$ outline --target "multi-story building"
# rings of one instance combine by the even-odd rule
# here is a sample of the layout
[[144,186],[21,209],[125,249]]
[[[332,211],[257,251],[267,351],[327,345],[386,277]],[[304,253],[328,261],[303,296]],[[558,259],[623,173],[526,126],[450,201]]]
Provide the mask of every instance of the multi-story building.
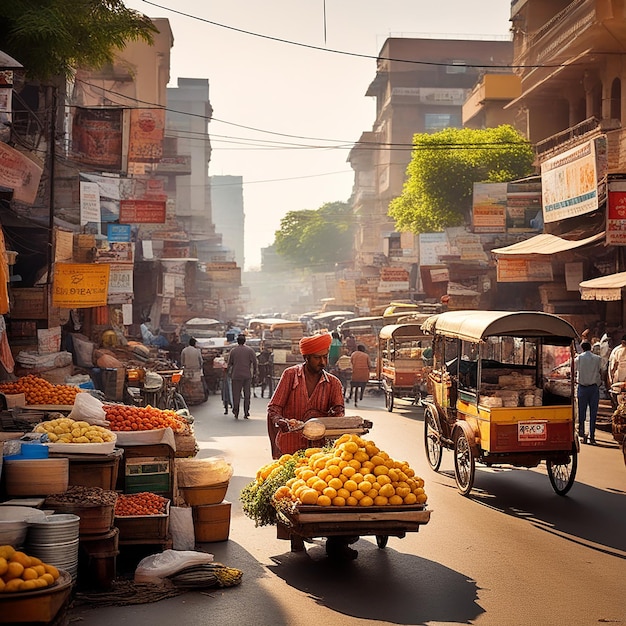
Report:
[[224,246],[232,251],[233,256],[232,260],[236,261],[238,266],[243,268],[245,260],[244,246],[245,234],[244,236],[245,221],[243,191],[243,180],[242,176],[220,175],[212,175],[210,179],[212,213],[216,231],[222,235],[222,242]]
[[[513,67],[521,79],[521,94],[505,107],[515,113],[517,123],[536,147],[536,164],[542,175],[544,238],[552,237],[552,245],[537,245],[536,237],[513,247],[497,250],[498,272],[511,261],[527,261],[527,267],[543,265],[546,282],[561,286],[561,290],[551,289],[552,298],[543,298],[544,311],[578,314],[581,328],[599,319],[620,324],[625,321],[621,304],[587,302],[587,298],[619,300],[626,281],[609,281],[608,290],[587,283],[597,277],[625,269],[626,228],[621,215],[620,202],[625,187],[626,167],[625,134],[623,122],[626,118],[626,15],[623,2],[616,0],[515,0],[510,4],[514,49]],[[534,288],[532,272],[525,282]]]
[[[413,147],[413,138],[416,133],[435,132],[445,128],[462,126],[462,108],[472,89],[484,72],[509,72],[513,54],[511,41],[450,40],[389,38],[384,44],[378,57],[376,75],[365,94],[376,98],[376,118],[371,131],[364,132],[352,150],[348,159],[355,172],[354,198],[353,205],[358,224],[355,244],[356,254],[356,268],[367,283],[370,296],[380,291],[374,284],[381,267],[389,264],[410,267],[417,259],[417,247],[414,236],[395,232],[394,221],[387,215],[390,200],[401,195]],[[393,297],[395,292],[384,289],[380,301]]]

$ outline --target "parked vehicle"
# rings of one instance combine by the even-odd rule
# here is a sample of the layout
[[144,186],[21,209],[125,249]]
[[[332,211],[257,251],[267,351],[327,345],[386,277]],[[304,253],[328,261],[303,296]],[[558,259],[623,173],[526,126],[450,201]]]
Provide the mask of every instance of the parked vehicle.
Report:
[[384,326],[379,333],[376,376],[385,395],[385,404],[388,411],[393,411],[396,398],[408,399],[414,403],[419,403],[426,394],[426,384],[428,373],[432,364],[432,338],[424,332],[419,324],[398,324]]
[[470,311],[446,312],[429,318],[422,324],[422,329],[433,336],[433,367],[427,382],[433,398],[426,400],[424,440],[428,462],[435,471],[440,468],[443,448],[454,451],[455,480],[461,494],[468,495],[473,486],[477,461],[488,466],[503,464],[531,468],[545,461],[550,482],[556,494],[566,495],[575,481],[579,440],[575,430],[574,375],[568,380],[570,393],[567,397],[552,392],[548,384],[550,373],[561,363],[574,360],[573,341],[577,334],[573,327],[558,316],[540,312]]

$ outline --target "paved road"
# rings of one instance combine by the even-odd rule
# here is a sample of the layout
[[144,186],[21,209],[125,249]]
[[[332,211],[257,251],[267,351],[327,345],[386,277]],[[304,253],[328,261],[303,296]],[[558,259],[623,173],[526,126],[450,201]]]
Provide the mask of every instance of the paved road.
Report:
[[567,498],[554,494],[544,469],[478,469],[472,497],[460,497],[454,484],[451,452],[445,452],[441,473],[432,472],[425,461],[421,409],[400,402],[392,414],[384,410],[383,397],[371,394],[358,406],[358,413],[375,423],[369,437],[396,459],[406,459],[425,480],[432,515],[430,524],[402,539],[390,538],[387,548],[379,551],[372,537],[358,541],[359,559],[337,566],[326,558],[322,544],[309,545],[306,553],[290,553],[288,542],[276,539],[275,527],[254,528],[254,523],[242,514],[237,493],[270,458],[265,419],[266,399],[252,399],[252,420],[237,420],[224,414],[218,397],[212,395],[207,403],[193,409],[201,457],[224,456],[232,462],[235,472],[226,498],[234,504],[229,541],[202,545],[216,560],[244,570],[244,581],[238,587],[201,593],[192,592],[160,602],[138,606],[72,610],[72,623],[100,626],[118,625],[203,624],[289,626],[373,624],[475,624],[479,626],[583,626],[601,623],[626,624],[626,468],[610,433],[599,432],[599,446],[583,446],[577,481]]

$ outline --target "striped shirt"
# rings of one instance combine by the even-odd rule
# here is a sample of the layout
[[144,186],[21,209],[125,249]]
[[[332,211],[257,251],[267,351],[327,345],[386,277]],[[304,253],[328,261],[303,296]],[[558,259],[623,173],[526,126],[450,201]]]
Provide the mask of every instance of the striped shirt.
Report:
[[333,416],[344,416],[344,401],[343,388],[339,379],[324,370],[310,398],[308,394],[304,371],[304,363],[285,369],[268,405],[268,431],[272,447],[272,454],[276,459],[277,450],[275,444],[276,435],[279,431],[274,422],[279,419],[295,419],[303,421],[316,417],[326,416],[334,406]]

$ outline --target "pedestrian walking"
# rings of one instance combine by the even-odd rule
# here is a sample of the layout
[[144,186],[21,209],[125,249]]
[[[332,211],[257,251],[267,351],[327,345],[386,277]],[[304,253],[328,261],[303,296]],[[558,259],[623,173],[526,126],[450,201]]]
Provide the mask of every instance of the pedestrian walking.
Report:
[[238,420],[240,409],[240,403],[242,391],[244,396],[244,419],[248,419],[250,414],[250,407],[251,387],[252,379],[258,377],[258,366],[256,354],[253,349],[245,345],[246,339],[244,333],[237,336],[237,346],[231,349],[228,361],[228,374],[232,382],[232,404],[234,417]]
[[370,372],[372,368],[369,356],[363,344],[358,344],[357,348],[350,356],[352,367],[352,371],[349,400],[354,392],[354,407],[358,406],[358,401],[363,399],[364,392],[367,382],[369,382]]
[[582,352],[575,359],[575,364],[577,375],[578,422],[578,435],[583,438],[583,443],[587,443],[587,435],[585,431],[586,412],[589,411],[589,442],[595,446],[595,428],[599,402],[599,390],[601,382],[601,357],[591,351],[592,347],[590,341],[582,341],[581,346]]

